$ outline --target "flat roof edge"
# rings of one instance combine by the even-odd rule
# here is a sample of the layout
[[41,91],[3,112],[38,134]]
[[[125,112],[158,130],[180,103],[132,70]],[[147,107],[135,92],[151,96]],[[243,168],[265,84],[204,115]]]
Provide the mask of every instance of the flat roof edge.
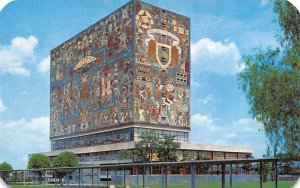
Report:
[[185,143],[181,143],[181,149],[192,150],[210,151],[228,152],[248,153],[252,153],[253,152],[253,148],[249,147],[237,146],[225,146],[221,145],[205,144]]

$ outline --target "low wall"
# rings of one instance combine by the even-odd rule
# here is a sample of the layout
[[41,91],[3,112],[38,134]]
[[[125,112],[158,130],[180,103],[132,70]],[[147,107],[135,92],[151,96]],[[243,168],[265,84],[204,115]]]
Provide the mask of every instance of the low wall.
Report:
[[279,181],[298,181],[296,180],[300,179],[300,176],[294,175],[279,175],[278,178]]
[[[168,175],[167,178],[168,184],[190,184],[191,182],[191,175]],[[196,175],[195,178],[196,183],[199,182],[199,183],[204,182],[221,182],[221,175]],[[237,182],[238,181],[259,181],[259,175],[232,175],[232,177],[233,181]],[[144,178],[145,184],[161,184],[163,180],[161,175],[145,175]],[[138,180],[138,184],[143,184],[143,176],[141,175],[138,176],[134,175],[129,175],[131,176],[126,176],[125,180],[126,184],[136,184]],[[111,179],[111,183],[117,185],[122,185],[124,180],[123,181],[123,176],[112,176]],[[224,180],[229,181],[230,176],[226,175]]]
[[[190,184],[191,182],[191,175],[177,175],[173,174],[175,175],[169,175],[167,176],[167,180],[168,184]],[[195,181],[196,183],[207,182],[221,182],[222,175],[196,175],[195,177]],[[255,181],[259,182],[261,176],[257,175],[245,175],[241,174],[237,175],[233,174],[232,177],[232,181],[235,182],[251,181]],[[155,175],[151,174],[153,175],[146,175],[144,176],[144,180],[146,185],[160,184],[164,181],[165,181],[162,176],[163,175]],[[143,176],[141,175],[126,175],[125,178],[125,184],[132,185],[136,185],[138,180],[138,184],[141,185],[143,184]],[[124,183],[124,176],[122,175],[109,175],[109,182],[108,180],[109,185],[123,185]],[[296,181],[298,178],[298,176],[286,175],[279,175],[278,178],[279,181]],[[87,184],[91,184],[92,180],[91,177],[84,177],[83,182],[83,183]],[[74,178],[74,179],[68,181],[72,184],[78,184],[78,178]],[[230,181],[230,177],[227,173],[227,175],[225,175],[225,181],[228,182]],[[103,180],[98,182],[102,185],[106,185],[106,182],[107,181]],[[96,185],[97,181],[97,176],[94,176],[94,182]],[[268,176],[268,179],[271,180],[271,176]],[[64,181],[67,182],[67,180]]]

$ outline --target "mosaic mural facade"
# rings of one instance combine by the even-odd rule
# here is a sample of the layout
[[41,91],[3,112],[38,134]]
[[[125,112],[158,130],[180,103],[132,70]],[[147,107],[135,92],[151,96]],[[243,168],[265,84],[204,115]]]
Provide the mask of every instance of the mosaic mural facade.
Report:
[[133,116],[133,52],[134,54],[133,45],[134,40],[133,25],[133,20],[134,16],[133,9],[133,4],[129,3],[113,13],[109,16],[95,24],[84,31],[58,47],[51,52],[51,120],[50,137],[52,137],[86,131],[90,131],[105,127],[123,124],[127,122],[132,122]]
[[135,60],[134,105],[134,121],[156,124],[160,124],[179,127],[189,127],[190,115],[190,61],[190,22],[189,18],[179,15],[151,5],[136,1],[135,8],[135,21],[136,25],[135,32],[136,37],[135,46]]
[[106,136],[97,133],[93,136],[81,137],[85,139],[64,139],[64,136],[75,136],[84,133],[92,133],[103,129],[109,131],[109,128],[130,125],[147,125],[175,128],[183,128],[189,131],[190,121],[190,32],[190,22],[189,18],[155,7],[139,1],[132,1],[56,48],[51,53],[51,70],[50,77],[51,81],[50,136],[54,150],[108,143],[132,141],[134,136],[130,132],[124,136]]

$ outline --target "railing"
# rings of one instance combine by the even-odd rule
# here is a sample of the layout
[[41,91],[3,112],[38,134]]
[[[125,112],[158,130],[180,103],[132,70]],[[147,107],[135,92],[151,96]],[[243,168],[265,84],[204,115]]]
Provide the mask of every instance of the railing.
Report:
[[[295,181],[299,178],[300,170],[300,157],[296,158],[281,159],[277,158],[216,160],[196,161],[170,162],[160,162],[142,163],[120,164],[73,167],[33,169],[24,170],[0,171],[0,175],[8,184],[31,185],[50,185],[59,186],[59,175],[62,170],[66,173],[63,179],[64,186],[71,187],[122,187],[126,188],[141,187],[145,188],[158,187],[164,188],[169,187],[183,187],[200,188],[207,184],[211,187],[234,187],[242,184],[248,183],[250,187],[258,187],[262,188],[265,185],[264,180],[271,179],[268,183],[268,187],[271,182],[275,188],[282,187],[290,187],[290,185],[278,184],[284,180]],[[288,162],[294,162],[293,166],[297,175],[284,176],[284,168],[283,164]],[[265,177],[268,170],[271,177]],[[278,177],[283,180],[278,181]]]

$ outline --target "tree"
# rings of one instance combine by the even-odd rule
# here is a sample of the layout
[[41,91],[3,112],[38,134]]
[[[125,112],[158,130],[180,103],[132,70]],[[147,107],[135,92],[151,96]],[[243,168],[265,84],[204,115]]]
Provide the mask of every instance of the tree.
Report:
[[[242,169],[245,170],[247,175],[249,175],[251,170],[255,169],[255,168],[252,163],[242,163]],[[253,154],[247,154],[245,158],[248,159],[255,158],[251,155]]]
[[278,20],[277,20],[280,26],[281,33],[277,36],[279,42],[280,42],[281,46],[285,47],[285,49],[289,49],[298,48],[300,43],[300,26],[299,28],[300,22],[300,16],[299,12],[290,2],[282,0],[275,0],[274,3],[274,11],[278,16]]
[[180,148],[180,143],[174,141],[175,137],[174,135],[164,135],[164,137],[163,139],[159,141],[158,153],[158,157],[160,161],[165,161],[169,162],[172,161],[176,161],[177,159],[177,155],[176,150]]
[[129,159],[134,161],[133,158],[134,160],[133,150],[129,150],[123,149],[124,150],[120,150],[119,154],[121,159]]
[[151,132],[142,133],[139,137],[140,141],[136,142],[135,144],[135,148],[132,150],[121,150],[120,155],[121,158],[126,159],[132,159],[134,163],[135,162],[147,162],[152,161],[154,155],[157,151],[158,148],[159,138],[158,136],[154,134],[154,131],[149,131]]
[[185,161],[194,160],[195,158],[195,152],[190,150],[184,150],[180,151],[177,151],[182,154],[182,158],[181,161]]
[[287,156],[300,156],[300,76],[300,14],[292,4],[282,0],[275,0],[274,5],[274,11],[278,16],[278,21],[281,31],[277,36],[281,46],[275,49],[268,48],[264,49],[255,48],[253,54],[243,57],[242,64],[245,68],[238,76],[238,80],[241,87],[245,93],[250,106],[250,111],[253,117],[264,125],[264,130],[275,157],[279,151],[287,153]]
[[[4,162],[0,164],[0,170],[10,171],[14,169],[12,167],[9,163],[6,162]],[[9,176],[10,172],[1,172],[0,175],[1,173],[1,177],[2,177],[5,182],[6,180]]]
[[[78,163],[78,160],[75,154],[70,152],[62,152],[54,158],[52,162],[54,168],[55,167],[77,167]],[[68,169],[69,170],[57,170],[56,173],[58,175],[60,184],[63,185],[62,178],[68,174],[68,172],[70,173],[73,171]]]
[[165,135],[163,139],[160,139],[156,134],[155,136],[154,131],[149,131],[151,132],[142,133],[139,137],[140,139],[141,140],[135,143],[135,148],[132,150],[121,150],[120,155],[121,159],[132,159],[134,163],[135,162],[149,162],[153,160],[155,154],[158,156],[159,160],[164,161],[176,161],[177,157],[176,150],[180,147],[180,143],[174,142],[174,140],[175,136],[171,135]]
[[[31,155],[29,159],[27,168],[30,169],[34,169],[49,168],[51,165],[50,159],[47,156],[43,154],[34,154],[32,155]],[[43,171],[36,171],[38,175],[38,179],[40,184],[42,183],[42,177]]]
[[[262,163],[257,162],[254,168],[255,168],[255,170],[262,174],[262,178],[263,182],[267,182],[269,174],[271,177],[272,175],[272,167],[271,163],[267,162],[260,162]],[[261,164],[262,166],[259,165]]]
[[[207,173],[208,175],[208,171],[211,165],[209,164],[203,164],[199,166],[198,165],[199,172],[204,173],[202,174]],[[211,160],[211,158],[207,156],[199,156],[199,160]]]
[[152,161],[154,155],[158,148],[159,138],[158,136],[154,134],[154,131],[150,131],[142,134],[139,136],[140,140],[140,141],[135,143],[135,146],[134,153],[137,158],[140,162],[147,162]]

